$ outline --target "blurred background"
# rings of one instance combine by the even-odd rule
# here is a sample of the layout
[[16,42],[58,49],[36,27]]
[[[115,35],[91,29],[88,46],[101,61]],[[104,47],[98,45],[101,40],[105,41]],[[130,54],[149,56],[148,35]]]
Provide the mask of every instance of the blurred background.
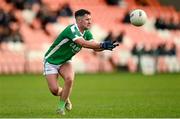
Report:
[[[120,45],[112,51],[95,52],[87,49],[82,49],[73,59],[73,63],[76,73],[83,73],[109,72],[118,71],[139,72],[148,75],[165,72],[180,72],[180,23],[179,0],[167,1],[169,0],[92,0],[94,1],[86,0],[0,0],[0,74],[33,73],[42,73],[43,69],[43,56],[57,36],[67,25],[74,23],[73,13],[77,10],[83,8],[88,10],[92,13],[93,25],[91,29],[95,39],[100,42],[106,40],[111,40],[115,39],[121,41]],[[135,27],[129,23],[129,13],[132,9],[142,9],[147,13],[148,19],[145,25],[141,27]]]

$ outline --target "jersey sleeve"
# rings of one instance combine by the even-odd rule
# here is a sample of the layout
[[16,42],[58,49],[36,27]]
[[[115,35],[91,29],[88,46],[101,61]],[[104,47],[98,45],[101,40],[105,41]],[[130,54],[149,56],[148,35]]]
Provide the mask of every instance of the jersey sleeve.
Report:
[[71,38],[73,42],[74,41],[79,38],[83,38],[81,34],[74,28],[76,27],[71,26],[73,27],[71,27],[67,30],[67,34],[70,40]]

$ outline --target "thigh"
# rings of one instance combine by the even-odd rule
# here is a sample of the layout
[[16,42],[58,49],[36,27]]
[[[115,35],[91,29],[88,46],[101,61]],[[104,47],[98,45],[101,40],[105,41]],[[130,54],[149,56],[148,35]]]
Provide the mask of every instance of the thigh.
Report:
[[62,77],[64,80],[69,79],[73,80],[74,78],[74,72],[71,62],[67,62],[67,63],[61,65],[59,69],[59,73]]
[[59,85],[58,82],[58,74],[50,74],[45,76],[48,84],[48,86],[51,91],[58,90]]

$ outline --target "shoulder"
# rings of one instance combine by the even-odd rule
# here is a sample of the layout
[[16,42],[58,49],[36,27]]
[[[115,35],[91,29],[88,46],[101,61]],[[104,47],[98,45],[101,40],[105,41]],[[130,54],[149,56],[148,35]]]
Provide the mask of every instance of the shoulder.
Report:
[[86,30],[84,34],[85,35],[91,35],[92,37],[92,32],[90,30]]
[[92,35],[92,32],[90,30],[86,30],[85,34],[90,35]]
[[70,24],[72,25],[68,25],[65,29],[65,31],[76,32],[77,32],[77,29],[75,24]]
[[79,29],[77,29],[75,24],[70,24],[72,25],[69,25],[65,28],[63,32],[69,34],[79,35],[80,34],[78,30]]
[[76,25],[74,24],[70,24],[72,25],[68,25],[61,34],[61,37],[71,39],[74,41],[76,39],[82,37],[82,36],[76,27]]
[[90,30],[86,30],[84,34],[84,38],[88,40],[92,40],[93,38],[93,36]]
[[86,33],[92,34],[90,30],[86,30]]

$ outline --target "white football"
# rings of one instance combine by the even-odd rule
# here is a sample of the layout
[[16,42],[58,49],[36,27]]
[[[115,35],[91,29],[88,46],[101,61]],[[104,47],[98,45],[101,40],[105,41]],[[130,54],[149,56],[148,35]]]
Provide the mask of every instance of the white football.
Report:
[[146,15],[145,11],[144,11],[140,9],[137,9],[133,10],[130,14],[130,20],[131,24],[135,25],[136,26],[140,26],[144,25],[147,19],[147,15]]

